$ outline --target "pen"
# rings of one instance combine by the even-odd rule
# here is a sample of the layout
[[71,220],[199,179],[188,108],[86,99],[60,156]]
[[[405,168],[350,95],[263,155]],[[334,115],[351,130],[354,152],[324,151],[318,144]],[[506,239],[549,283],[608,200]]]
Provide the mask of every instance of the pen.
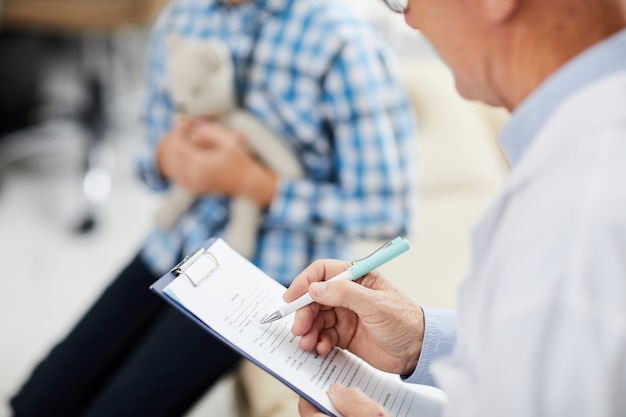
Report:
[[[410,246],[407,240],[401,237],[398,237],[388,242],[366,257],[352,262],[352,265],[346,270],[327,281],[351,280],[355,280],[361,277],[408,250]],[[280,319],[314,302],[308,292],[297,299],[281,307],[273,313],[261,320],[261,324],[269,323]]]

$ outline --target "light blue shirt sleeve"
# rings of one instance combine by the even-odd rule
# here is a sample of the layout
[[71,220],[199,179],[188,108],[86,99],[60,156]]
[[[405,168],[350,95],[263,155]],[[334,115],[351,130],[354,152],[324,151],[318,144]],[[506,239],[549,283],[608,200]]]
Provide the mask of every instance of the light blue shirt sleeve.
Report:
[[438,358],[451,353],[454,347],[456,340],[456,332],[457,316],[456,311],[432,307],[422,307],[424,315],[425,326],[423,344],[419,360],[416,369],[411,375],[403,376],[402,379],[407,382],[426,385],[437,386],[430,372],[432,362]]

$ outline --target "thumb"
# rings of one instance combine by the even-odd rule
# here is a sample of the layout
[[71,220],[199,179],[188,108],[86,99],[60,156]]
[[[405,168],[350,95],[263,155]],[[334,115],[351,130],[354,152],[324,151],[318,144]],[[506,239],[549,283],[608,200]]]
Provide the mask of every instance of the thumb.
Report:
[[371,310],[374,298],[371,289],[365,287],[353,281],[340,281],[332,282],[327,281],[323,282],[315,282],[310,284],[309,289],[309,293],[314,301],[325,306],[336,307],[344,307],[354,312],[358,315]]
[[381,405],[365,395],[361,390],[353,387],[348,388],[339,383],[335,383],[329,389],[328,394],[331,401],[340,413],[345,417],[389,417],[388,413]]

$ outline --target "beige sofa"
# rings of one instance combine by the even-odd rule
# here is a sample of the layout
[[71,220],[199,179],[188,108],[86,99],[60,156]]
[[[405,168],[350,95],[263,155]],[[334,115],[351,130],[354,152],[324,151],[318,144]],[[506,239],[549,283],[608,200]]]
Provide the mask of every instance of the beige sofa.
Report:
[[[419,191],[418,210],[412,232],[407,237],[412,245],[411,251],[381,268],[390,279],[418,303],[449,308],[455,308],[456,287],[469,263],[469,232],[474,222],[487,205],[499,188],[508,168],[496,145],[496,133],[508,116],[506,112],[463,100],[456,92],[450,72],[436,57],[403,61],[404,78],[414,107],[419,118],[419,136],[417,142],[419,170]],[[251,363],[244,362],[238,371],[223,379],[218,386],[202,399],[188,417],[210,416],[283,417],[297,416],[297,396],[282,384]],[[360,254],[365,254],[377,247],[381,242],[362,242],[359,248]]]

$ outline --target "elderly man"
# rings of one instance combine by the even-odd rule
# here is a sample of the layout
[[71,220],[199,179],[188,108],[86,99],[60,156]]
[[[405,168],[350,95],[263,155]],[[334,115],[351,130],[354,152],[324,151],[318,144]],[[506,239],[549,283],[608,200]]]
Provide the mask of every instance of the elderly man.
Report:
[[[314,263],[296,278],[284,298],[288,302],[308,290],[317,303],[298,311],[292,331],[301,336],[300,347],[326,353],[333,344],[349,349],[376,367],[402,375],[410,382],[433,384],[445,390],[448,398],[446,416],[514,417],[519,416],[615,417],[626,415],[626,22],[624,3],[617,0],[410,0],[406,6],[389,2],[394,11],[403,12],[409,25],[422,31],[453,70],[457,88],[464,97],[508,108],[513,116],[501,133],[500,144],[513,169],[503,191],[473,231],[473,261],[459,292],[458,313],[417,306],[392,287],[377,273],[368,274],[359,282],[319,283],[347,267],[345,262],[327,260]],[[332,401],[345,417],[386,416],[387,411],[356,389],[335,385],[328,391]],[[307,417],[320,415],[312,406],[301,399],[300,414]]]

